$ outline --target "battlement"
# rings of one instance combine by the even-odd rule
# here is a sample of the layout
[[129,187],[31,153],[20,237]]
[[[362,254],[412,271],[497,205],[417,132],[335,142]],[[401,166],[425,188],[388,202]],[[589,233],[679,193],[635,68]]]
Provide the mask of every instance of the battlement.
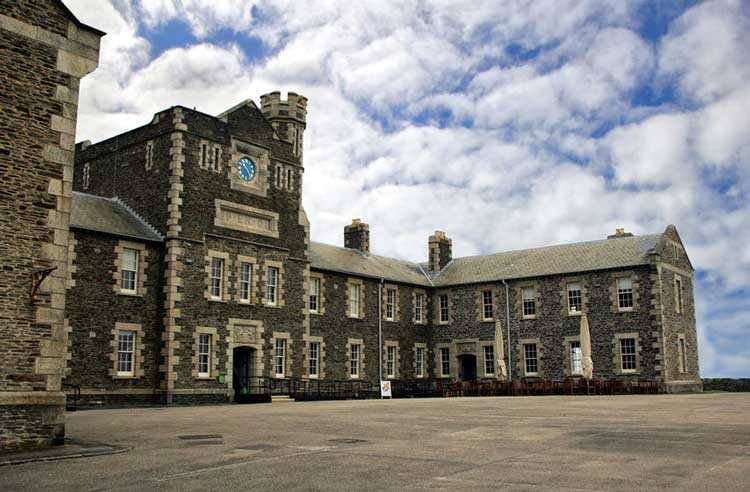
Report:
[[281,99],[281,94],[278,90],[261,96],[261,110],[264,116],[270,120],[279,119],[290,119],[294,120],[298,123],[305,125],[307,112],[307,98],[294,92],[289,92],[286,100]]

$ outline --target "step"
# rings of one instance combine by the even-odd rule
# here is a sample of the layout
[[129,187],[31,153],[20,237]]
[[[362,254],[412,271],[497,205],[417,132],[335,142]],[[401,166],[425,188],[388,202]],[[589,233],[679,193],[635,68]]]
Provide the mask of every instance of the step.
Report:
[[294,402],[294,399],[287,395],[272,395],[271,399],[272,403],[289,403]]

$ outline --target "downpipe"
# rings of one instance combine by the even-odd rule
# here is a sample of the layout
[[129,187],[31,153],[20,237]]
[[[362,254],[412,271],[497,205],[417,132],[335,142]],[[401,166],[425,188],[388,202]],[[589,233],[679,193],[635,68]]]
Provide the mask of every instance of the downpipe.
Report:
[[506,337],[507,353],[508,365],[506,369],[508,376],[508,381],[512,381],[511,349],[510,338],[510,319],[509,296],[509,286],[504,278],[502,282],[505,287],[506,299]]

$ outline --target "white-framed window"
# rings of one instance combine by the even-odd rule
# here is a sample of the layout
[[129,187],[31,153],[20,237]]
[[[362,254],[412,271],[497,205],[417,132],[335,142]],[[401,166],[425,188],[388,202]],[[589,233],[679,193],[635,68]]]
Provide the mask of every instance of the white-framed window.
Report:
[[358,344],[352,344],[350,347],[350,376],[353,378],[358,378],[360,370],[360,356],[361,346]]
[[275,355],[274,359],[275,375],[281,378],[285,377],[286,361],[286,339],[280,338],[275,339]]
[[309,359],[308,357],[309,368],[308,369],[309,377],[313,378],[317,378],[319,374],[319,366],[320,342],[310,342],[309,347]]
[[483,320],[489,320],[493,319],[493,306],[492,291],[482,291],[483,313]]
[[580,341],[569,341],[570,359],[570,369],[572,375],[578,375],[582,374],[582,351]]
[[360,304],[359,300],[360,292],[360,286],[357,284],[349,284],[349,315],[352,317],[359,317],[360,313],[359,310]]
[[449,299],[447,294],[440,294],[439,297],[439,319],[441,323],[445,323],[449,322]]
[[686,344],[684,338],[678,338],[678,347],[679,369],[679,373],[687,373],[687,365]]
[[529,376],[538,375],[537,343],[528,343],[523,345],[524,349],[524,365],[525,375]]
[[675,298],[676,304],[676,313],[684,313],[683,290],[683,284],[681,276],[675,276],[675,288],[676,294]]
[[572,282],[567,284],[568,312],[572,314],[575,313],[582,313],[582,297],[581,284],[577,282]]
[[415,367],[416,377],[424,377],[424,369],[425,351],[425,347],[417,347],[415,353],[416,360],[415,361]]
[[134,331],[119,331],[118,334],[117,370],[117,376],[121,376],[130,377],[134,376],[134,353],[136,334]]
[[536,314],[536,296],[535,287],[530,286],[522,288],[522,301],[523,317],[534,317]]
[[240,277],[239,281],[240,289],[240,302],[249,302],[251,297],[252,263],[242,262],[240,265]]
[[198,377],[210,377],[210,370],[211,338],[212,338],[210,334],[200,334],[199,338],[198,353]]
[[385,318],[387,320],[394,321],[394,312],[395,296],[396,292],[395,289],[386,289],[386,293]]
[[637,370],[636,342],[636,338],[620,338],[621,367],[622,372],[633,372]]
[[388,378],[395,378],[396,353],[396,346],[386,346],[386,374]]
[[267,299],[268,305],[275,306],[277,302],[277,297],[278,279],[279,269],[276,267],[268,267],[268,274]]
[[221,258],[211,258],[210,295],[212,299],[222,299],[223,287],[223,282],[224,260]]
[[122,253],[121,282],[121,292],[136,294],[138,282],[137,276],[138,274],[139,251],[134,249],[127,248],[123,248]]
[[319,305],[319,295],[320,279],[313,277],[311,277],[309,281],[309,311],[312,313],[318,313]]
[[423,320],[424,298],[424,294],[419,293],[415,295],[415,311],[414,315],[416,323],[421,323]]
[[495,359],[494,346],[490,345],[484,345],[484,361],[485,375],[494,375],[495,371]]
[[628,277],[617,278],[618,306],[620,310],[632,310],[634,305],[633,300],[633,279]]
[[450,351],[448,347],[444,347],[440,349],[441,373],[441,377],[446,377],[450,376]]

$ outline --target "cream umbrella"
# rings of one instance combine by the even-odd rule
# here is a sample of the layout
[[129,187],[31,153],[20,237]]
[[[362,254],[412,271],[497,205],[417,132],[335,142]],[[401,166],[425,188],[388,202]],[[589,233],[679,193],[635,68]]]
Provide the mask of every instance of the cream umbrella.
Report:
[[582,361],[582,376],[588,380],[592,379],[593,375],[593,363],[591,355],[591,340],[588,320],[586,315],[584,312],[581,316],[580,333],[580,342]]
[[502,325],[500,321],[497,321],[495,325],[495,336],[496,370],[498,379],[507,379],[507,370],[505,360],[504,347],[504,343]]

